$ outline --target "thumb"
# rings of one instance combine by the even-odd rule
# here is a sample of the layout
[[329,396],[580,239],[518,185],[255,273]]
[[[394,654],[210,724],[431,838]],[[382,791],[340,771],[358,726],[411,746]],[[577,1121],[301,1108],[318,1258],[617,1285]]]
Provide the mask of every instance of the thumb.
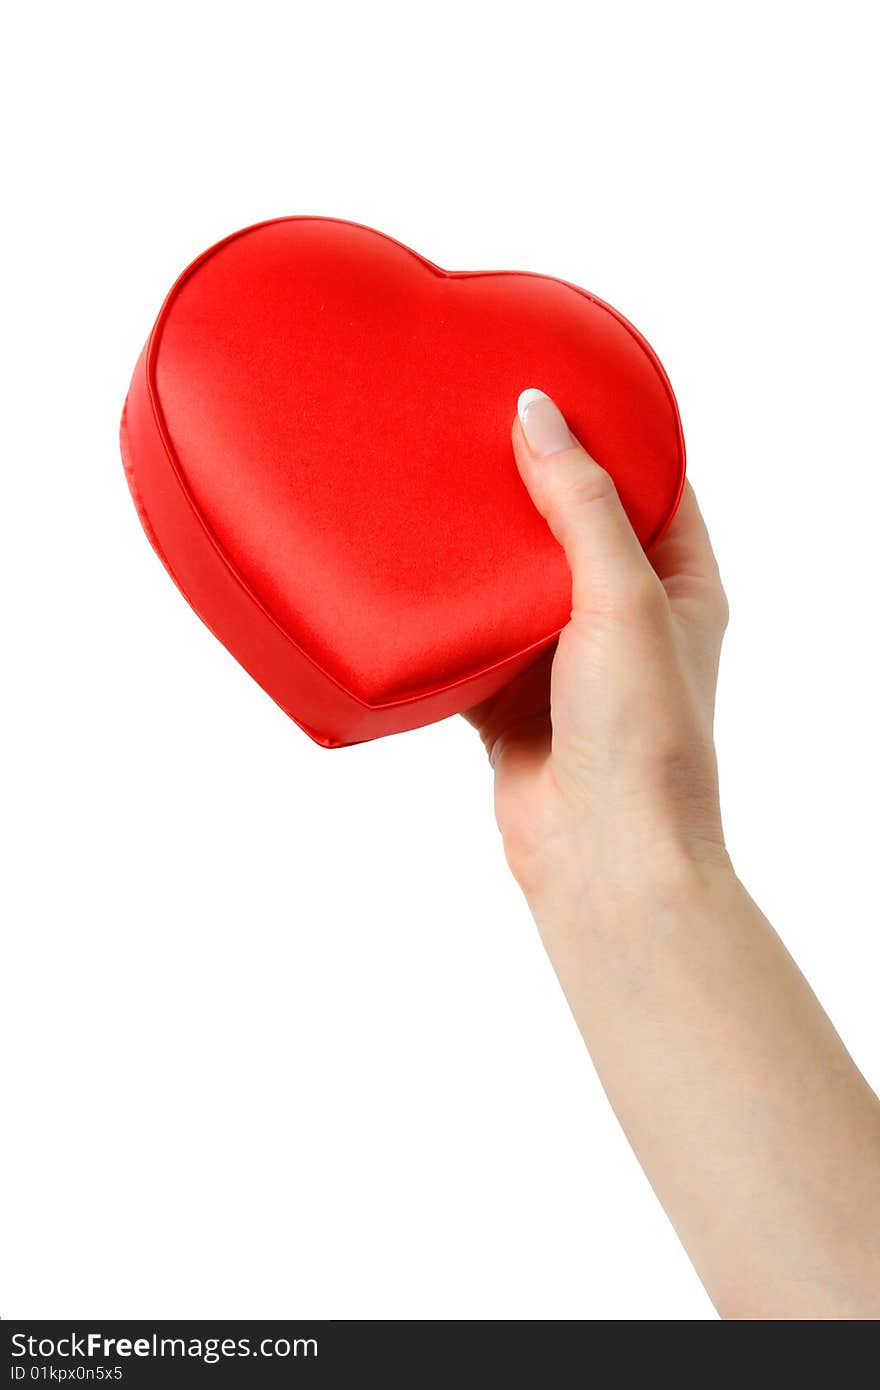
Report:
[[561,411],[543,391],[529,388],[520,395],[512,433],[514,453],[519,471],[531,498],[565,552],[572,574],[572,594],[574,612],[607,612],[648,596],[655,587],[662,597],[662,588],[631,526],[611,477],[574,438]]

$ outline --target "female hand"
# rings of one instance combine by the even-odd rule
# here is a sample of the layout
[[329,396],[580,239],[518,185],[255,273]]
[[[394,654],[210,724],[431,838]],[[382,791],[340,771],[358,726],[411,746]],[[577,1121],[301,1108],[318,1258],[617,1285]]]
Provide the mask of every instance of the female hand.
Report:
[[572,436],[557,406],[540,391],[523,392],[512,432],[515,459],[531,497],[565,551],[572,573],[572,616],[555,649],[500,694],[469,712],[486,745],[495,773],[496,811],[510,867],[542,921],[559,903],[605,876],[631,881],[643,874],[677,874],[697,864],[725,865],[713,737],[715,686],[728,609],[711,546],[690,483],[667,533],[648,560],[631,527],[611,479]]

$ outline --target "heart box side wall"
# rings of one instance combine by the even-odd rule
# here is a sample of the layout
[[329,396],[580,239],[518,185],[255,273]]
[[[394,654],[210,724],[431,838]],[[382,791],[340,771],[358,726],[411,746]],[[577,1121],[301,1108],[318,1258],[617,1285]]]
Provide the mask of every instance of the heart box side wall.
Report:
[[555,397],[584,444],[611,474],[644,547],[656,542],[673,516],[684,483],[685,448],[677,405],[665,371],[645,339],[611,307],[568,282],[520,272],[446,272],[382,233],[329,218],[281,218],[234,233],[196,259],[172,287],[136,367],[123,413],[120,442],[129,486],[148,537],[186,600],[250,674],[311,737],[324,746],[341,746],[413,728],[462,711],[495,693],[553,642],[569,616],[571,582],[562,552],[528,498],[512,458],[509,432],[519,390],[536,384]]

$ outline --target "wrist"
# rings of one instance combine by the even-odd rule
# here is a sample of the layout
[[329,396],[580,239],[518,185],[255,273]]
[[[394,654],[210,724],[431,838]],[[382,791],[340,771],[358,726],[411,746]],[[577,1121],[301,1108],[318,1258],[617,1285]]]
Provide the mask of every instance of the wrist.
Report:
[[540,932],[546,943],[560,933],[567,935],[588,923],[592,933],[630,931],[670,913],[687,918],[692,908],[703,907],[714,895],[727,893],[739,883],[722,840],[710,840],[685,843],[670,841],[646,845],[606,844],[597,849],[595,845],[574,844],[548,862],[540,875],[522,887]]

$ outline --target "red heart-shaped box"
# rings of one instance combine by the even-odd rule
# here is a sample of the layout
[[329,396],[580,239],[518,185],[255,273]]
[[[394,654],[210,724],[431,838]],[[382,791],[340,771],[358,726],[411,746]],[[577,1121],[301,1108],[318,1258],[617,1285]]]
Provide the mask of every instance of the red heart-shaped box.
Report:
[[237,231],[200,256],[173,285],[136,367],[122,419],[122,449],[128,481],[147,534],[180,590],[211,630],[287,713],[323,746],[339,746],[413,728],[461,711],[495,693],[553,642],[570,614],[570,576],[562,551],[528,497],[513,460],[509,433],[519,391],[535,385],[555,398],[588,451],[612,474],[633,526],[646,549],[661,534],[675,510],[684,480],[685,451],[677,405],[665,371],[645,339],[613,308],[573,285],[532,273],[445,271],[380,232],[334,219],[291,216]]

